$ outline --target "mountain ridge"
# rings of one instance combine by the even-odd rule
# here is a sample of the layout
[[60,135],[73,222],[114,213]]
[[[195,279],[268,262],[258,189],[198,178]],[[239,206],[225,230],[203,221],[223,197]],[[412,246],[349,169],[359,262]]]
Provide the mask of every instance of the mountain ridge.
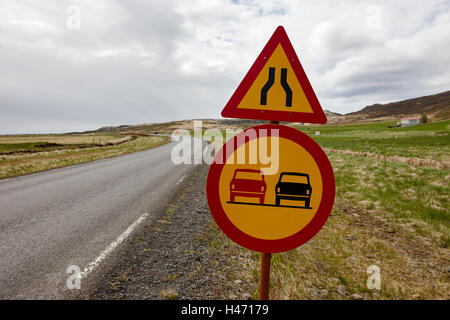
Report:
[[391,120],[406,117],[414,117],[426,114],[428,118],[436,121],[450,119],[450,90],[441,93],[413,98],[384,104],[377,103],[372,105],[367,106],[358,111],[349,113],[338,117],[332,117],[328,118],[330,123],[346,123],[364,121]]
[[[441,93],[413,98],[384,104],[377,103],[372,105],[367,106],[358,111],[345,114],[341,114],[327,110],[323,110],[328,120],[327,124],[344,124],[361,122],[395,120],[404,117],[411,117],[420,116],[424,114],[433,121],[445,120],[450,119],[450,90]],[[228,126],[247,127],[267,123],[267,121],[260,120],[236,119],[225,118],[223,119],[191,119],[171,121],[163,123],[147,123],[132,125],[105,126],[91,132],[119,132],[128,134],[163,131],[179,129],[192,129],[194,120],[202,120],[203,129],[215,128],[222,129]]]

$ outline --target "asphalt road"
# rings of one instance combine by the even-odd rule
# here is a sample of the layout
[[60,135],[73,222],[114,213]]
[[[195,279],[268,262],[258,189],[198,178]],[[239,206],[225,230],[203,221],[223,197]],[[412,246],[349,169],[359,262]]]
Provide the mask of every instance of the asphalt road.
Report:
[[146,212],[146,219],[153,219],[174,192],[178,183],[194,169],[194,165],[175,165],[171,160],[170,155],[174,142],[153,149],[75,166],[48,171],[11,179],[0,181],[0,299],[60,299],[66,291],[67,269],[70,265],[77,265],[82,270],[98,258],[100,254]]

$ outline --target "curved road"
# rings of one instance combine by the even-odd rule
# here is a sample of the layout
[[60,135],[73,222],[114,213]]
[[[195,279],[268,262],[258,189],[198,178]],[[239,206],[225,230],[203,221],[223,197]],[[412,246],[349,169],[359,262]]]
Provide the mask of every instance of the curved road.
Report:
[[0,299],[21,299],[62,298],[66,289],[66,281],[69,276],[66,272],[69,265],[77,265],[82,270],[95,260],[119,236],[144,214],[147,219],[153,219],[165,204],[178,183],[194,169],[193,165],[176,165],[169,159],[174,142],[153,149],[70,167],[0,181]]

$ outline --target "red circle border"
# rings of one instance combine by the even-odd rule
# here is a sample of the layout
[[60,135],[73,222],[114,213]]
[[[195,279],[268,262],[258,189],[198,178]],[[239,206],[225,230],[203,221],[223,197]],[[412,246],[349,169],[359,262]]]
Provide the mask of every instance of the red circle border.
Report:
[[[300,131],[293,128],[281,125],[268,124],[251,127],[246,129],[242,132],[228,140],[216,155],[208,173],[206,189],[208,204],[213,217],[217,224],[226,235],[232,240],[238,244],[248,249],[260,252],[269,253],[276,253],[291,250],[307,242],[319,232],[327,220],[330,214],[334,203],[335,195],[335,180],[332,167],[325,153],[317,143],[311,138]],[[315,159],[322,176],[322,198],[316,213],[312,220],[300,231],[288,237],[275,240],[270,240],[255,238],[243,232],[233,225],[225,213],[221,204],[218,187],[220,178],[224,165],[216,162],[219,159],[224,159],[224,151],[229,155],[241,145],[243,139],[236,139],[251,129],[256,130],[257,138],[260,136],[260,129],[266,129],[268,133],[270,129],[279,129],[279,138],[285,138],[293,141],[303,147]],[[233,151],[228,150],[234,145]],[[240,144],[236,144],[237,140]]]

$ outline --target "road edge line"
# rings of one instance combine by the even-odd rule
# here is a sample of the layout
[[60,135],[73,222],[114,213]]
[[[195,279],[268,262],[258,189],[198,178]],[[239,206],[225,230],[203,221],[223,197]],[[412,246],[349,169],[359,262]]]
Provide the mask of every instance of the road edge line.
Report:
[[99,254],[95,260],[87,265],[80,274],[80,279],[84,278],[98,267],[103,260],[120,244],[148,217],[149,213],[144,213],[120,235],[107,247]]

